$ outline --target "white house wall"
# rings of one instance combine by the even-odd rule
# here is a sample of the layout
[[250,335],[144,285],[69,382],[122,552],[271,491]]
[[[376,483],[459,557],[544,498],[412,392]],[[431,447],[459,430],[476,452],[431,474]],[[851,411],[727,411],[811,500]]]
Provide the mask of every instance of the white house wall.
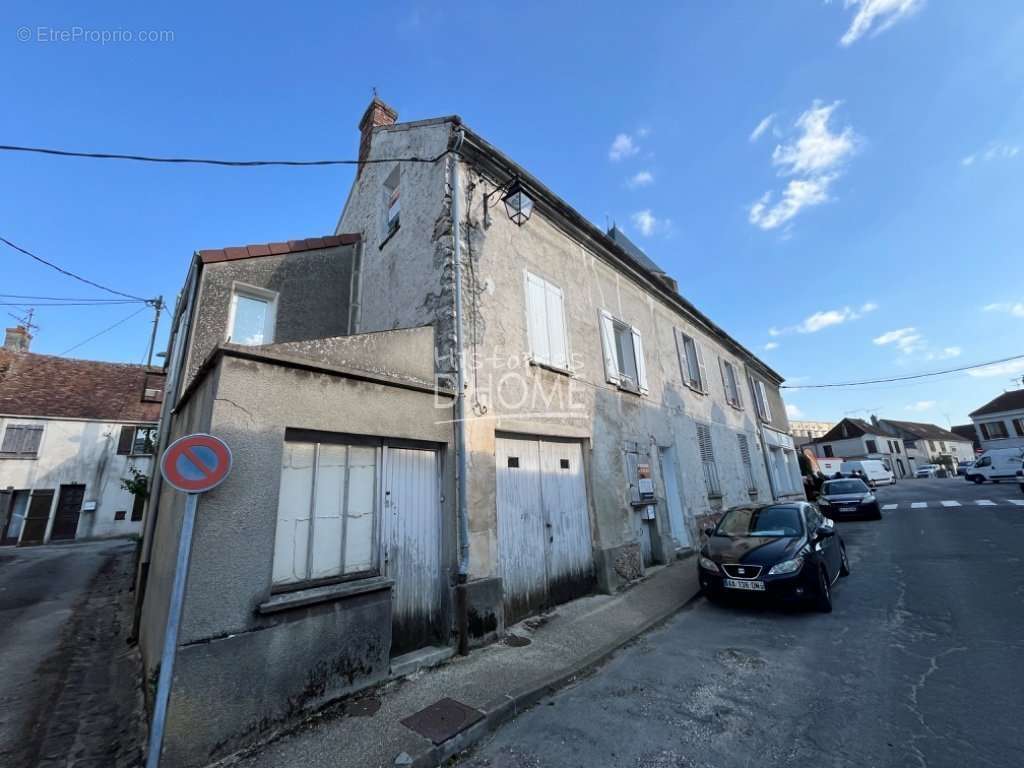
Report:
[[[0,458],[0,488],[12,487],[16,490],[54,489],[54,499],[45,539],[49,539],[61,484],[85,484],[84,502],[96,501],[95,512],[81,511],[75,538],[93,538],[137,535],[141,530],[142,522],[130,520],[134,500],[132,494],[121,488],[121,480],[130,478],[129,466],[134,466],[148,476],[151,472],[152,457],[117,455],[117,446],[121,423],[69,420],[12,418],[0,418],[0,436],[9,424],[42,423],[44,430],[36,458]],[[115,520],[116,511],[125,511],[125,520]]]

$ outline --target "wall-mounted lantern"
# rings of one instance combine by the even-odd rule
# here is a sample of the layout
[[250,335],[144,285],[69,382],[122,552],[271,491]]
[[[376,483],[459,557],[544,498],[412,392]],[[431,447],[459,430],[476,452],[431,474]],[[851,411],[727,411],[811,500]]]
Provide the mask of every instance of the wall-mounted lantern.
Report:
[[518,176],[513,176],[509,181],[483,197],[484,207],[484,226],[490,226],[491,222],[489,209],[492,197],[502,193],[501,199],[505,207],[508,218],[518,226],[522,226],[531,216],[534,205],[532,198],[527,194]]

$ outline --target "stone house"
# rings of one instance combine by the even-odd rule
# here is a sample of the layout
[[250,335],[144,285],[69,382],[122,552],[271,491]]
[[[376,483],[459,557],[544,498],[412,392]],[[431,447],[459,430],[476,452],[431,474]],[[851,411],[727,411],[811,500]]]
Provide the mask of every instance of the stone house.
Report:
[[29,351],[29,335],[24,327],[7,328],[4,348],[0,349],[0,543],[21,546],[85,538],[132,536],[141,534],[146,495],[125,490],[121,480],[133,480],[133,470],[148,477],[152,472],[154,438],[163,390],[164,372],[136,365],[90,361],[35,354]]
[[[296,712],[498,638],[507,626],[535,612],[595,591],[614,592],[656,564],[671,564],[695,551],[702,520],[733,506],[804,496],[781,390],[782,378],[681,295],[675,282],[619,231],[603,232],[454,116],[400,124],[392,109],[375,98],[360,121],[360,165],[333,236],[196,252],[172,324],[161,445],[191,431],[210,432],[228,441],[235,467],[224,483],[200,498],[164,748],[176,765],[205,765],[246,743]],[[149,677],[155,681],[184,498],[158,482],[142,552],[140,642]],[[222,691],[244,686],[248,695],[230,708],[221,706]]]

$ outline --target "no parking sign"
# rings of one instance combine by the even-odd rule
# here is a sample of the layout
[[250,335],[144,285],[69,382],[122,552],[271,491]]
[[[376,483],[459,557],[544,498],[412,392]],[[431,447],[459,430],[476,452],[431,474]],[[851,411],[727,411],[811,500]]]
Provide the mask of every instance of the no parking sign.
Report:
[[208,434],[197,433],[179,438],[166,449],[161,460],[161,472],[165,480],[176,489],[192,494],[206,492],[220,484],[230,472],[232,461],[231,451],[226,444],[218,438]]

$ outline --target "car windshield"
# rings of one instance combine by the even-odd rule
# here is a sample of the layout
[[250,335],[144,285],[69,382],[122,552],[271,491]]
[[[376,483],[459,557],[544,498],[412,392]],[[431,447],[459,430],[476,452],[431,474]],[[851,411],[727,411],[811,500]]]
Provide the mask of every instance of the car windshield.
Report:
[[832,481],[825,484],[823,491],[824,495],[857,494],[864,494],[868,492],[868,488],[862,480],[842,480],[840,481]]
[[735,509],[726,513],[718,524],[715,535],[734,537],[768,537],[799,536],[802,531],[801,515],[798,508],[793,506],[770,506],[752,509],[748,508]]

